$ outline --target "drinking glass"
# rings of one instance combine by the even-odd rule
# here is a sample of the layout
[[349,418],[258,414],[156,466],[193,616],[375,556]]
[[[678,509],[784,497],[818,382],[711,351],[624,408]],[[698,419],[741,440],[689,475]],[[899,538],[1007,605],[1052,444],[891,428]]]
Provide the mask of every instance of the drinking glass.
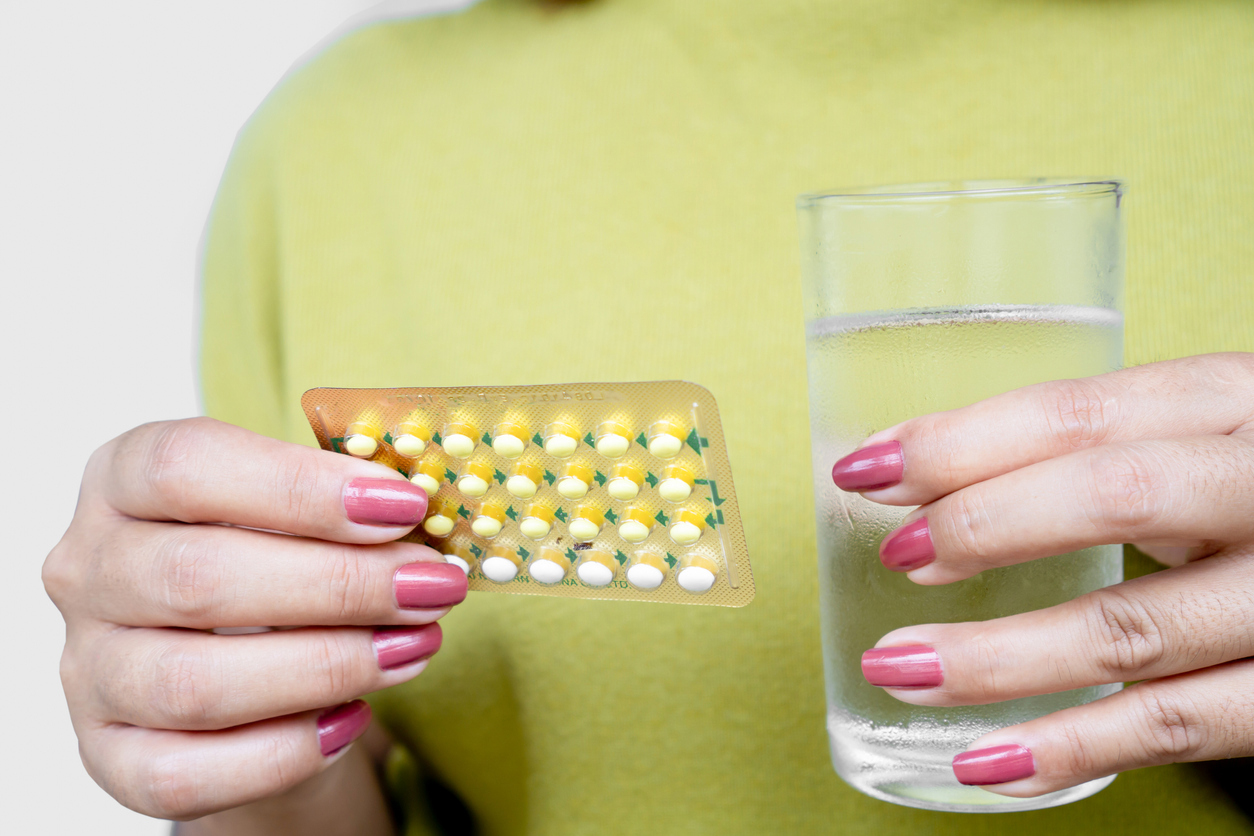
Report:
[[1121,212],[1122,184],[1114,180],[1032,180],[905,185],[807,194],[799,198],[822,635],[827,695],[827,724],[834,768],[847,783],[876,798],[925,809],[973,812],[1016,811],[1060,805],[1091,795],[1113,781],[1112,776],[1034,799],[1009,798],[957,783],[950,760],[989,731],[1106,696],[1121,686],[1109,685],[969,707],[940,708],[908,705],[867,683],[860,672],[860,655],[891,630],[911,624],[986,620],[1052,606],[1122,579],[1122,547],[1109,545],[993,570],[946,586],[920,586],[880,565],[877,546],[911,509],[878,505],[834,487],[831,467],[870,434],[915,416],[961,407],[1012,389],[1043,381],[1097,375],[1121,367],[1124,242]]

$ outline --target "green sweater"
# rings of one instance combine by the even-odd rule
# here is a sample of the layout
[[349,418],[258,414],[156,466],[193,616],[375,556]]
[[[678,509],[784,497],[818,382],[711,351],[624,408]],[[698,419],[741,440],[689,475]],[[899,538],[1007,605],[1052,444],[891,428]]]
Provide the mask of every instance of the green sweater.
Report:
[[241,132],[211,216],[204,259],[203,385],[208,413],[276,437],[313,443],[298,400],[307,387],[495,384],[683,378],[703,383],[719,398],[759,593],[745,610],[473,594],[445,620],[445,647],[419,679],[373,697],[378,714],[424,769],[461,795],[487,834],[680,833],[1247,833],[1252,828],[1188,766],[1130,772],[1089,801],[1011,818],[922,812],[872,800],[843,785],[830,766],[825,735],[794,195],[832,185],[1039,174],[1119,175],[1130,181],[1127,363],[1254,345],[1254,4],[1142,0],[600,0],[561,8],[531,0],[489,0],[459,15],[378,24],[344,37],[284,81]]

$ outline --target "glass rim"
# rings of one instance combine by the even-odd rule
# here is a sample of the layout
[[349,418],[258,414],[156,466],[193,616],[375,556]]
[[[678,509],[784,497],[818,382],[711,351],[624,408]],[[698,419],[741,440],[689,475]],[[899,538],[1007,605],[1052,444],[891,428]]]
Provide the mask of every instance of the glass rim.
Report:
[[1029,178],[1018,179],[963,180],[924,182],[841,188],[804,193],[797,197],[797,206],[802,209],[825,201],[872,202],[903,200],[973,198],[992,198],[1010,195],[1020,195],[1038,197],[1115,194],[1117,201],[1127,189],[1124,181],[1116,178]]

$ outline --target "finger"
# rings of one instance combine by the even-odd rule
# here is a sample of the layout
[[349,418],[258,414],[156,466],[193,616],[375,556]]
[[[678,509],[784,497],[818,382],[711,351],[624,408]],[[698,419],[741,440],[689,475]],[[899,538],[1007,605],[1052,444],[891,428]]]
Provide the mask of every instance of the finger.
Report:
[[297,785],[330,766],[369,726],[371,713],[367,703],[356,701],[326,711],[312,711],[216,732],[183,732],[111,725],[94,730],[88,734],[89,745],[81,747],[85,767],[94,779],[124,805],[141,813],[161,819],[188,820],[271,796]]
[[1254,623],[1249,618],[1249,592],[1254,586],[1254,555],[1222,554],[1197,562],[1102,589],[1053,607],[984,622],[918,625],[892,631],[863,656],[862,670],[870,683],[887,688],[894,697],[911,704],[943,706],[983,704],[1091,686],[1155,678],[1204,668],[1254,655]]
[[869,437],[856,452],[836,463],[832,476],[840,488],[865,492],[869,499],[891,505],[915,505],[930,502],[953,491],[1056,456],[1109,443],[1205,435],[1224,435],[1251,428],[1254,414],[1254,354],[1232,353],[1193,357],[1152,364],[1085,379],[1055,381],[1026,387],[959,409],[918,417]]
[[90,659],[86,672],[94,692],[93,716],[98,720],[155,728],[182,730],[216,730],[341,702],[412,679],[418,675],[443,641],[440,626],[435,623],[411,628],[312,628],[241,635],[218,635],[193,631],[141,629],[114,631],[96,639],[78,658]]
[[881,543],[881,559],[888,568],[910,572],[910,579],[921,584],[942,584],[964,579],[987,569],[1105,544],[1163,541],[1209,541],[1215,548],[1254,537],[1254,519],[1247,510],[1254,505],[1254,443],[1243,436],[1215,436],[1197,439],[1112,444],[1040,462],[962,489],[913,511],[902,526]]
[[108,527],[97,545],[110,553],[111,559],[91,561],[76,587],[76,610],[108,622],[133,626],[170,626],[200,629],[262,625],[273,626],[422,624],[436,619],[466,598],[467,576],[428,546],[405,542],[370,545],[349,545],[224,526],[200,526],[127,520]]
[[1169,763],[1207,760],[1254,754],[1254,660],[1244,660],[1171,678],[1142,683],[1100,700],[996,731],[977,740],[954,760],[955,775],[962,783],[980,785],[1002,795],[1030,798],[1130,769]]
[[84,480],[84,496],[101,498],[109,509],[140,519],[177,521],[189,523],[227,523],[342,542],[375,543],[396,539],[423,519],[428,499],[421,489],[383,465],[271,439],[222,422],[203,418],[144,425],[107,444],[90,462]]

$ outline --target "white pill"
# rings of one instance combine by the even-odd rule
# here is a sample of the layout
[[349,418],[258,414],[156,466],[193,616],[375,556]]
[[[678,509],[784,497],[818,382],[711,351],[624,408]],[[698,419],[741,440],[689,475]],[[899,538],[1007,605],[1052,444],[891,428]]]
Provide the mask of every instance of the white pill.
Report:
[[540,583],[547,584],[556,584],[565,578],[566,571],[561,565],[553,561],[545,559],[535,559],[529,565],[529,573],[533,579]]
[[467,435],[455,433],[444,437],[443,447],[448,454],[457,458],[466,458],[470,456],[475,447],[475,441]]
[[636,520],[627,520],[620,525],[618,531],[621,538],[626,541],[633,544],[642,542],[649,536],[650,530],[645,524]]
[[622,501],[628,501],[634,499],[639,493],[639,485],[631,479],[624,477],[618,477],[611,480],[607,486],[607,491],[612,498]]
[[502,434],[494,437],[492,443],[493,450],[503,457],[511,459],[521,456],[525,448],[525,442],[514,435]]
[[393,447],[400,454],[407,457],[416,457],[422,454],[426,447],[427,442],[423,439],[417,436],[410,434],[405,434],[394,437],[393,441]]
[[658,487],[658,493],[666,500],[672,502],[681,502],[687,499],[692,493],[692,488],[687,482],[682,479],[676,478],[662,480]]
[[423,524],[423,528],[430,534],[437,537],[442,537],[447,535],[453,530],[455,523],[451,518],[441,515],[435,515],[427,519]]
[[551,523],[538,517],[526,517],[520,522],[519,527],[521,533],[528,538],[535,540],[540,540],[547,536],[551,530]]
[[597,524],[590,520],[580,517],[571,520],[568,527],[571,536],[578,541],[583,542],[593,541],[599,532],[600,528]]
[[609,584],[613,578],[613,572],[603,564],[593,561],[587,561],[580,564],[577,569],[578,578],[589,586],[603,587]]
[[374,455],[378,448],[378,443],[373,437],[361,434],[348,436],[344,443],[344,449],[352,456],[363,458],[368,458]]
[[492,556],[483,560],[481,567],[483,574],[494,582],[505,583],[513,580],[518,575],[518,566],[512,561],[504,557]]
[[655,589],[664,581],[664,574],[656,567],[642,563],[631,566],[627,571],[627,580],[635,587],[648,590]]
[[563,458],[568,457],[573,454],[578,445],[578,440],[570,436],[562,434],[556,434],[545,439],[544,446],[545,452],[555,457]]
[[682,441],[678,438],[668,433],[662,433],[649,440],[648,447],[650,453],[659,458],[667,459],[672,458],[678,454],[682,448]]
[[505,486],[508,492],[513,495],[520,498],[530,498],[534,496],[538,489],[538,485],[528,477],[523,475],[514,475],[506,481]]
[[489,539],[498,535],[502,529],[502,523],[493,517],[485,516],[479,516],[471,523],[471,528],[474,533],[482,537]]
[[429,497],[435,495],[438,491],[440,487],[440,483],[433,477],[424,473],[416,473],[411,477],[410,481],[424,490]]
[[629,447],[630,443],[629,439],[623,436],[615,434],[608,434],[596,439],[595,448],[600,454],[609,458],[616,458],[620,457],[626,453]]
[[482,497],[487,493],[489,486],[488,482],[481,477],[471,474],[467,474],[458,479],[457,485],[459,490],[464,494],[471,497]]
[[701,535],[701,529],[693,523],[682,521],[674,524],[670,530],[670,535],[673,541],[678,544],[684,546],[688,546],[697,542]]
[[447,554],[443,556],[446,562],[457,566],[468,576],[470,569],[469,565],[462,557],[452,554]]
[[678,572],[677,581],[682,588],[691,593],[698,594],[708,591],[714,583],[716,575],[704,567],[690,566]]
[[558,493],[565,498],[574,500],[581,499],[588,493],[589,487],[588,483],[576,477],[568,476],[558,480],[556,487]]

